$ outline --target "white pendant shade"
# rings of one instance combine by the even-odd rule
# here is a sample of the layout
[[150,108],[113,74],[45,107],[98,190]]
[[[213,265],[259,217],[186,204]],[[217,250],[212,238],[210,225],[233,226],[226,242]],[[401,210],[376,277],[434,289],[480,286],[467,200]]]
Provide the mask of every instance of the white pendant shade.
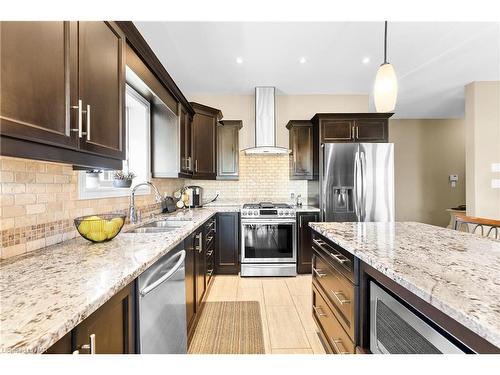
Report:
[[396,73],[392,65],[388,63],[385,63],[380,66],[375,79],[374,92],[374,100],[377,113],[378,112],[390,112],[394,110],[397,98],[398,88]]

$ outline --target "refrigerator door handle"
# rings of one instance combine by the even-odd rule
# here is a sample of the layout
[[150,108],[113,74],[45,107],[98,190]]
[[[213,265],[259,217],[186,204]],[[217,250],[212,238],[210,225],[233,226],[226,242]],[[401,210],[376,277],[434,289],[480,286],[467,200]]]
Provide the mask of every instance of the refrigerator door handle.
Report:
[[366,219],[366,191],[365,193],[366,185],[365,187],[366,181],[366,156],[364,151],[361,151],[359,160],[360,166],[361,191],[360,198],[361,203],[360,208],[360,221],[365,221]]
[[360,220],[359,209],[360,203],[358,199],[359,194],[359,188],[358,183],[360,179],[358,177],[359,171],[360,173],[359,153],[357,150],[355,154],[354,171],[354,200],[353,198],[354,204],[354,210],[358,223]]

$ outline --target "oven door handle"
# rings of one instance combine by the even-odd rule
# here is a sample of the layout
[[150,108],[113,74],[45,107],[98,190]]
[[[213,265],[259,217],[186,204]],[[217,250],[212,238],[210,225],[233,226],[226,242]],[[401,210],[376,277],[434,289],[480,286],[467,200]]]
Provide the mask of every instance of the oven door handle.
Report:
[[250,220],[252,221],[242,220],[241,223],[243,225],[263,225],[282,224],[286,224],[295,225],[297,221],[293,220],[267,220],[261,219],[259,220]]

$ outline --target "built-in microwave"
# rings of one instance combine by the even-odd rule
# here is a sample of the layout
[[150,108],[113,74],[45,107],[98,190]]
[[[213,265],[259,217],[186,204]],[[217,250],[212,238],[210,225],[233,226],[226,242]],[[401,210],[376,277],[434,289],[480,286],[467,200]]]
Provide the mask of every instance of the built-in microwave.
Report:
[[438,330],[419,317],[402,303],[374,282],[370,281],[369,287],[370,291],[370,352],[377,354],[439,354],[464,353],[463,350]]

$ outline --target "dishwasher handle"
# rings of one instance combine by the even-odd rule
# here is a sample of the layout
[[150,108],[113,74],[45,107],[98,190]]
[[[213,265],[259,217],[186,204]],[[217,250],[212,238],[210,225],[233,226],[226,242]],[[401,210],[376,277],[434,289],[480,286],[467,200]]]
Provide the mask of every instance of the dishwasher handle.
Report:
[[179,253],[180,255],[179,259],[172,269],[160,278],[146,287],[140,291],[140,295],[143,297],[155,289],[161,284],[166,281],[173,276],[174,273],[181,267],[184,262],[186,255],[186,251],[182,249]]

